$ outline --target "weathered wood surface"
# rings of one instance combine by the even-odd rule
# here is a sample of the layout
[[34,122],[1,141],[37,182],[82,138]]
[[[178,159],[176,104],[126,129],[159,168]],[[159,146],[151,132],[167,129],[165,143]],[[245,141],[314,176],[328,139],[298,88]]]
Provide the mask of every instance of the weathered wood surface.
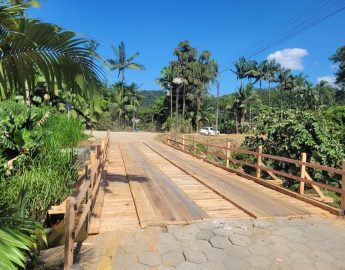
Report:
[[313,206],[257,184],[244,178],[228,172],[186,154],[167,147],[161,144],[150,142],[148,146],[196,179],[217,193],[222,196],[252,217],[260,218],[281,217],[299,217],[311,215],[328,214],[328,212]]
[[130,230],[139,228],[139,224],[134,203],[129,186],[127,177],[121,153],[118,144],[112,139],[110,139],[110,144],[108,156],[108,163],[106,180],[102,184],[99,191],[98,200],[96,201],[95,210],[92,214],[89,231],[91,233],[100,233],[108,231],[124,230],[122,229]]
[[139,217],[141,227],[145,227],[149,225],[164,224],[186,224],[208,218],[208,215],[190,198],[158,167],[156,163],[151,161],[148,157],[142,150],[141,143],[121,144],[120,146],[133,196]]
[[147,158],[152,163],[153,163],[173,182],[190,198],[203,210],[205,211],[210,218],[236,218],[249,217],[248,215],[228,201],[223,198],[201,183],[191,176],[187,174],[153,151],[148,147],[144,144],[138,144],[137,147]]

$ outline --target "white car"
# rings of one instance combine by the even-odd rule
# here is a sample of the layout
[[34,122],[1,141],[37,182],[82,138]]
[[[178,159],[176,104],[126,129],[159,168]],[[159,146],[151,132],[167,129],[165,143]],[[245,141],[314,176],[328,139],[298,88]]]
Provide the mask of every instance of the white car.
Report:
[[200,134],[202,135],[213,136],[218,135],[221,133],[218,131],[215,130],[217,129],[210,127],[204,127],[200,130]]

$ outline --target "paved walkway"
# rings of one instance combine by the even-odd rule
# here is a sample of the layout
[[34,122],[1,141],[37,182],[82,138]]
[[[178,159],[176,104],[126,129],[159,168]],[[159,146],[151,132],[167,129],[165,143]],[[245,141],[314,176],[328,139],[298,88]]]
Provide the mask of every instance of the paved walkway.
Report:
[[296,270],[323,269],[345,269],[345,235],[344,220],[334,219],[307,218],[290,220],[284,219],[278,219],[274,221],[250,220],[215,220],[183,226],[179,225],[169,225],[165,228],[154,227],[141,230],[121,240],[115,255],[112,270],[144,270],[148,269],[169,270],[187,270],[200,269],[219,270],[232,269],[236,270],[247,269],[292,269]]

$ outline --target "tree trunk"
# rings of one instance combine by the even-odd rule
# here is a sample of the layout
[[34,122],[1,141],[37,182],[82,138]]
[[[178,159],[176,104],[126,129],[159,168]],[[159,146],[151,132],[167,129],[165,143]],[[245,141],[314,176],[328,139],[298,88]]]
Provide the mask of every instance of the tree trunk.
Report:
[[269,79],[269,86],[268,90],[269,100],[269,106],[271,103],[271,90],[270,85],[271,81]]
[[235,119],[236,133],[237,135],[239,133],[238,126],[238,114],[236,109],[235,115]]
[[121,95],[123,98],[124,94],[124,81],[125,79],[124,74],[124,70],[122,70],[121,86]]

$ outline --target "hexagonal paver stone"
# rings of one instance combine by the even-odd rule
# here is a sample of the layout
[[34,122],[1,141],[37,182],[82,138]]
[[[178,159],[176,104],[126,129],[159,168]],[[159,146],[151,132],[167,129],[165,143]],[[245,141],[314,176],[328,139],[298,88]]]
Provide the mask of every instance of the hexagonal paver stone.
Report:
[[211,245],[208,241],[204,240],[192,240],[190,244],[192,249],[194,250],[201,251],[202,251],[211,247]]
[[215,236],[210,239],[210,241],[211,245],[216,248],[225,249],[231,246],[232,245],[229,240],[228,238],[220,236]]
[[274,225],[271,222],[263,220],[254,220],[253,223],[254,227],[257,227],[262,229],[266,229],[271,227]]
[[135,264],[133,265],[128,268],[125,269],[127,270],[148,270],[151,268],[147,266],[142,264]]
[[[333,263],[335,260],[335,258],[331,255],[325,252],[319,251],[313,251],[311,254],[312,257],[318,260],[323,261],[330,263]],[[345,252],[344,253],[345,255]],[[345,265],[344,266],[345,268]]]
[[176,266],[180,264],[185,261],[185,258],[181,252],[169,252],[162,255],[163,263],[169,266]]
[[226,249],[227,252],[230,257],[246,257],[250,256],[250,253],[246,247],[240,246],[236,246],[234,245],[229,248]]
[[289,255],[294,261],[308,264],[312,262],[311,261],[306,255],[299,252],[291,252]]
[[244,260],[244,259],[236,257],[230,257],[224,261],[224,265],[226,266],[226,270],[227,269],[241,270],[250,269],[250,267],[249,263]]
[[225,270],[229,268],[225,268],[225,267],[222,263],[216,262],[208,262],[200,267],[202,268],[200,269],[205,270]]
[[208,249],[203,251],[206,256],[208,260],[208,261],[223,262],[228,256],[226,251],[221,249],[211,247],[211,248]]
[[123,252],[115,254],[115,258],[114,263],[117,264],[118,264],[124,267],[127,267],[136,263],[137,263],[137,256],[136,256],[132,254],[126,253],[121,253]]
[[182,232],[184,231],[178,231],[180,232],[176,232],[175,235],[175,236],[178,241],[182,241],[184,242],[194,240],[194,235],[190,233]]
[[252,267],[264,268],[265,269],[270,269],[270,267],[271,263],[269,259],[263,256],[259,255],[254,255],[247,257],[246,260]]
[[233,245],[244,246],[250,245],[251,241],[248,237],[241,235],[231,235],[230,234],[229,239]]
[[123,249],[127,252],[130,253],[139,253],[139,252],[148,250],[148,246],[146,244],[138,242],[132,242],[127,244],[126,244]]
[[162,261],[160,256],[157,254],[153,252],[143,252],[138,255],[138,257],[139,263],[152,267],[160,265]]
[[207,241],[214,236],[214,233],[212,231],[208,230],[201,230],[195,235],[195,239],[202,240],[207,240]]
[[176,268],[169,266],[162,265],[158,267],[158,270],[175,270]]
[[232,232],[233,231],[229,228],[218,228],[213,230],[214,234],[222,236],[229,236]]
[[187,262],[188,261],[189,262],[199,264],[204,263],[208,260],[207,259],[203,252],[191,250],[187,250],[183,252],[185,253],[184,254]]
[[158,242],[165,243],[171,242],[172,241],[176,241],[176,239],[174,235],[170,233],[163,233],[159,235],[159,237]]
[[200,265],[198,264],[193,263],[189,262],[184,262],[175,268],[177,269],[175,270],[200,270]]

